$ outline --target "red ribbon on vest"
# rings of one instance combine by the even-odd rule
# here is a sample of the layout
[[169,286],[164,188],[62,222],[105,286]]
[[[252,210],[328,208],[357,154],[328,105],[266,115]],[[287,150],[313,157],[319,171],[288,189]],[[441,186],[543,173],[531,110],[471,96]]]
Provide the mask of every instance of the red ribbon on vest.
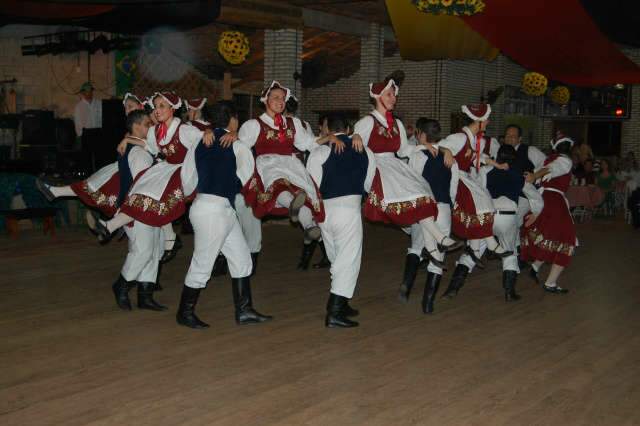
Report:
[[385,113],[385,116],[387,123],[388,130],[391,132],[393,128],[394,123],[394,119],[393,115],[391,111],[387,110]]
[[482,131],[476,135],[476,150],[475,148],[476,154],[476,169],[478,172],[480,167],[481,147],[481,142],[484,137],[484,132]]
[[276,114],[275,116],[274,123],[278,128],[278,138],[281,143],[285,143],[286,141],[286,136],[284,124],[284,119],[282,115],[283,114]]
[[159,142],[164,139],[164,137],[167,135],[168,129],[165,121],[156,125],[155,132],[156,141]]

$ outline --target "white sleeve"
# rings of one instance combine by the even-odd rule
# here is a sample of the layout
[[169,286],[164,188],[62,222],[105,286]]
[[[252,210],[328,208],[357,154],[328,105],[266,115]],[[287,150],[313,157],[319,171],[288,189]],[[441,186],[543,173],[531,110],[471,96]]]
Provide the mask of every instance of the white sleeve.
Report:
[[147,134],[146,143],[146,148],[148,152],[155,156],[159,153],[159,150],[156,142],[155,133],[155,127],[153,126],[151,127],[150,127]]
[[367,193],[370,192],[377,169],[376,161],[373,152],[369,149],[365,148],[365,152],[368,158],[368,165],[367,172],[364,183],[364,189]]
[[322,145],[324,146],[319,146],[315,149],[311,151],[308,158],[306,167],[310,175],[318,187],[319,188],[322,182],[323,172],[322,167],[328,158],[331,152],[331,147]]
[[293,117],[292,121],[293,121],[295,130],[295,134],[294,145],[298,150],[303,151],[310,151],[315,148],[316,142],[316,138],[311,132],[307,131],[301,121],[297,118]]
[[543,198],[539,192],[531,183],[525,182],[522,192],[529,201],[531,208],[531,210],[534,215],[538,215],[542,211],[544,204]]
[[255,161],[252,153],[249,148],[242,144],[234,143],[232,146],[236,159],[236,175],[240,180],[243,186],[249,181],[253,174],[255,169]]
[[400,135],[400,147],[397,152],[399,157],[404,158],[411,156],[415,152],[419,150],[423,150],[425,148],[422,145],[418,146],[409,144],[407,139],[406,130],[403,124],[400,120],[396,120]]
[[414,152],[409,158],[408,165],[415,171],[419,174],[422,175],[425,166],[429,158],[421,152]]
[[498,152],[500,148],[500,144],[496,138],[491,138],[490,141],[490,155],[493,160],[497,159]]
[[358,134],[361,138],[364,146],[367,146],[372,131],[374,126],[374,119],[371,115],[367,115],[359,120],[354,126],[354,135]]
[[466,143],[466,135],[462,134],[451,134],[437,143],[436,146],[447,149],[455,156],[463,149]]
[[550,163],[545,166],[549,171],[549,173],[543,177],[543,181],[546,181],[550,179],[564,175],[571,172],[573,164],[572,165],[572,160],[565,156],[559,156],[554,160]]
[[179,127],[179,137],[181,142],[184,146],[188,148],[197,144],[203,138],[204,132],[196,127],[190,124],[184,124]]
[[141,172],[145,170],[150,167],[153,163],[151,156],[141,147],[136,146],[131,149],[128,157],[128,161],[131,172],[134,179]]
[[538,169],[544,166],[544,162],[546,159],[546,155],[540,151],[537,147],[531,146],[529,146],[528,151],[528,159],[533,163],[534,167],[534,169]]
[[256,144],[258,137],[260,133],[260,126],[257,120],[253,119],[244,123],[240,128],[238,134],[239,142],[246,146],[246,147],[250,149]]

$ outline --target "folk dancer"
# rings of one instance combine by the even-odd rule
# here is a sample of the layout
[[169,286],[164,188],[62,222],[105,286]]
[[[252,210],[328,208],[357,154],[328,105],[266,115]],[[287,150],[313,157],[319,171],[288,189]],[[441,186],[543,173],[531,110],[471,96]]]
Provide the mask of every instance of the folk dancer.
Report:
[[212,272],[218,253],[222,252],[227,260],[231,277],[236,323],[241,324],[264,322],[272,318],[258,313],[253,307],[250,283],[252,268],[251,256],[234,209],[235,200],[242,187],[252,176],[255,165],[251,152],[242,144],[234,143],[229,147],[222,146],[221,139],[225,134],[237,132],[238,124],[237,112],[233,104],[227,101],[220,101],[213,107],[213,132],[215,139],[212,144],[198,143],[189,148],[181,173],[184,191],[187,196],[197,190],[197,194],[190,210],[190,218],[194,231],[194,252],[186,277],[176,318],[178,324],[197,329],[210,327],[196,316],[195,309],[201,289],[205,288]]
[[327,131],[335,134],[345,145],[344,151],[326,146],[320,146],[313,150],[308,159],[307,168],[320,189],[325,209],[325,220],[319,224],[331,266],[331,288],[326,311],[325,326],[330,328],[339,327],[347,328],[359,325],[349,317],[358,316],[358,311],[349,306],[349,301],[353,296],[359,273],[362,255],[363,231],[361,213],[363,195],[370,189],[376,169],[373,153],[368,149],[358,154],[352,147],[352,140],[347,135],[348,131],[346,121],[342,115],[329,115],[325,120],[324,126]]

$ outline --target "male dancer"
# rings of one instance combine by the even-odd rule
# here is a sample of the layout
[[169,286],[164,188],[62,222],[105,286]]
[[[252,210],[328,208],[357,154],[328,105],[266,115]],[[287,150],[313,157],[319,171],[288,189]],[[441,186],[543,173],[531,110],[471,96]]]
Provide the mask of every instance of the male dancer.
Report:
[[236,133],[238,126],[237,112],[232,103],[225,101],[216,103],[213,110],[214,143],[208,146],[203,143],[199,143],[189,148],[181,173],[185,194],[192,194],[197,188],[197,196],[190,209],[190,218],[194,231],[194,251],[183,289],[179,307],[176,317],[178,324],[197,329],[210,327],[196,316],[195,309],[201,289],[205,288],[211,275],[215,259],[220,251],[224,254],[227,260],[232,283],[232,291],[235,308],[235,320],[239,325],[269,321],[271,317],[259,313],[253,308],[250,281],[252,266],[250,252],[243,235],[233,206],[237,194],[253,173],[255,163],[252,154],[244,145],[235,143],[230,147],[223,147],[219,141],[227,132]]
[[325,221],[319,224],[331,266],[331,288],[324,325],[329,328],[338,327],[348,328],[358,326],[358,323],[348,318],[358,315],[358,311],[350,307],[348,302],[353,296],[361,264],[363,235],[361,211],[362,197],[371,187],[376,170],[373,153],[366,148],[361,154],[351,148],[351,138],[347,136],[347,127],[345,118],[340,115],[330,115],[324,122],[325,131],[333,133],[345,144],[345,150],[341,153],[327,146],[321,146],[312,151],[308,159],[307,168],[320,190],[325,208]]

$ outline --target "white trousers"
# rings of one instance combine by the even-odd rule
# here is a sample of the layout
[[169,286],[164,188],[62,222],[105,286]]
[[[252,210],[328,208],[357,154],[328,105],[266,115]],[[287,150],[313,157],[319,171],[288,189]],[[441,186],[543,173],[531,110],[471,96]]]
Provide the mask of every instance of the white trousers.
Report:
[[232,278],[240,278],[250,276],[252,269],[252,263],[249,250],[235,212],[226,198],[205,194],[199,194],[191,207],[189,217],[194,230],[194,250],[190,266],[185,279],[185,285],[192,288],[205,288],[211,276],[215,260],[221,251],[227,261],[230,274]]
[[128,281],[151,282],[155,283],[157,279],[160,258],[164,250],[164,236],[161,228],[150,226],[138,221],[134,221],[132,227],[126,226],[124,228],[128,238],[128,251],[125,262],[122,268],[121,273],[124,279]]
[[261,251],[262,233],[262,224],[261,220],[255,217],[251,208],[246,205],[244,197],[242,194],[237,194],[235,200],[235,207],[237,216],[245,239],[251,253],[257,253]]
[[[503,271],[506,270],[520,272],[518,264],[516,249],[519,239],[519,233],[518,218],[517,214],[513,215],[504,215],[496,213],[494,217],[493,233],[502,247],[507,251],[512,251],[513,254],[502,259],[502,265]],[[475,263],[469,255],[464,253],[456,264],[463,264],[469,268],[470,272],[474,269]],[[479,241],[475,240],[478,245],[473,249],[477,249],[477,256],[480,257],[486,249],[486,244],[484,240]]]
[[325,221],[319,224],[327,255],[331,263],[331,293],[348,298],[352,298],[354,293],[361,265],[363,238],[363,230],[361,212],[361,196],[354,195],[324,200],[325,216]]
[[[451,228],[451,208],[449,204],[445,203],[437,203],[438,213],[435,223],[439,230],[446,236],[450,236]],[[420,224],[415,224],[411,226],[411,246],[408,250],[408,254],[415,254],[421,257],[422,250],[425,246],[423,229]],[[430,272],[441,275],[443,274],[443,269],[430,262],[427,269]],[[445,253],[432,253],[437,260],[444,261]]]

